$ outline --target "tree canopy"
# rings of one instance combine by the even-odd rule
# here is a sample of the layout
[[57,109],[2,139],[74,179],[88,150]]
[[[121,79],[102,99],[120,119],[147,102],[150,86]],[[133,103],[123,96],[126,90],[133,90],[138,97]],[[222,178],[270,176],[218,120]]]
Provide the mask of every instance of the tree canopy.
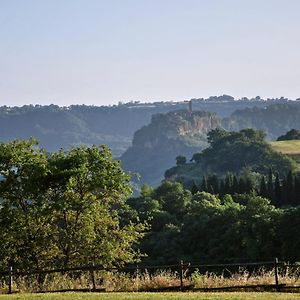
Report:
[[282,135],[277,138],[277,141],[294,140],[300,140],[300,131],[295,129],[291,129],[291,130],[286,133],[287,134]]
[[[253,192],[240,194],[219,196],[206,192],[197,192],[193,194],[189,191],[184,189],[180,183],[167,181],[155,189],[147,189],[137,198],[131,198],[128,202],[132,209],[136,211],[138,215],[150,224],[151,228],[141,241],[140,246],[141,251],[146,254],[145,263],[160,264],[173,263],[181,259],[187,261],[203,263],[230,262],[245,260],[249,261],[268,260],[275,257],[285,260],[296,261],[300,259],[298,248],[300,241],[298,233],[300,211],[299,207],[280,209],[273,206],[268,199],[257,195]],[[147,207],[147,215],[144,214]]]
[[297,169],[297,164],[294,159],[276,151],[272,147],[265,139],[265,133],[259,130],[249,129],[244,129],[238,132],[230,132],[220,128],[216,128],[208,133],[208,137],[209,147],[200,152],[194,153],[191,160],[192,163],[184,165],[178,165],[166,171],[165,178],[177,178],[177,180],[185,184],[190,185],[192,180],[200,181],[203,176],[207,176],[213,174],[224,177],[228,173],[241,174],[244,170],[248,170],[259,173],[266,176],[271,168],[275,174],[277,171],[281,177],[285,176],[289,171],[293,171]]
[[0,248],[1,256],[0,263],[4,268],[9,264],[19,268],[33,267],[38,269],[48,266],[67,266],[96,263],[106,266],[123,264],[134,260],[137,253],[133,250],[133,246],[141,234],[143,228],[141,224],[130,222],[120,222],[120,212],[127,209],[125,201],[131,190],[129,184],[130,177],[121,168],[119,162],[112,159],[111,153],[107,147],[82,147],[74,148],[68,151],[60,151],[50,154],[37,147],[36,140],[16,141],[0,144],[0,220],[1,242]]

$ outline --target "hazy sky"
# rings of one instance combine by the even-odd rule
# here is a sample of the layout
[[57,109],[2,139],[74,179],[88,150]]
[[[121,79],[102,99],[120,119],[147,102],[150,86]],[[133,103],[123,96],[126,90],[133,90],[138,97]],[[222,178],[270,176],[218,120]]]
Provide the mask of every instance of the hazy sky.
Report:
[[80,103],[100,105],[132,100],[147,101],[170,100],[182,100],[213,95],[228,94],[238,97],[245,96],[279,97],[284,96],[294,99],[300,97],[300,0],[117,0],[0,0],[0,105],[45,104],[53,103],[61,105]]

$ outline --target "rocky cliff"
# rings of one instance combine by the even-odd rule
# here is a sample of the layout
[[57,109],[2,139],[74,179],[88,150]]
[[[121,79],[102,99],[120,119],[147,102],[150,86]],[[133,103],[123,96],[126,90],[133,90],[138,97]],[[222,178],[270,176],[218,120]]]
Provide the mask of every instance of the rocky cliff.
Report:
[[157,114],[152,116],[151,123],[135,132],[132,145],[121,157],[122,164],[125,170],[141,174],[141,181],[153,185],[159,184],[163,178],[165,170],[174,165],[175,158],[179,155],[186,156],[189,160],[194,152],[198,152],[206,146],[206,134],[211,130],[219,126],[220,122],[219,118],[213,113],[200,111],[192,112],[185,110],[180,110],[162,114]]

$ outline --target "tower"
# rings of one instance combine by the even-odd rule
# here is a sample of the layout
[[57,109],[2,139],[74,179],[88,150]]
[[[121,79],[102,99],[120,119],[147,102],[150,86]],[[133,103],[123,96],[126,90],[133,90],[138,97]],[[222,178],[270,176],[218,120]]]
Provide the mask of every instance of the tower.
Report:
[[189,103],[189,112],[192,113],[192,100],[190,100]]

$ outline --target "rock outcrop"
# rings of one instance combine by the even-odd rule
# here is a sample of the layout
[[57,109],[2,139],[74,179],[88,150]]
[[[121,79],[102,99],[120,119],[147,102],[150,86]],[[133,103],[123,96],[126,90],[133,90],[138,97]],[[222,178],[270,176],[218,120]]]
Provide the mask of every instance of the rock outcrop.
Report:
[[174,165],[175,158],[179,155],[186,156],[188,160],[194,153],[200,151],[207,146],[206,135],[210,130],[220,126],[220,119],[213,113],[200,111],[190,112],[186,110],[180,110],[162,114],[157,114],[152,116],[151,123],[135,132],[132,145],[121,157],[122,164],[125,170],[141,174],[141,181],[153,185],[159,184],[163,178],[165,170]]

